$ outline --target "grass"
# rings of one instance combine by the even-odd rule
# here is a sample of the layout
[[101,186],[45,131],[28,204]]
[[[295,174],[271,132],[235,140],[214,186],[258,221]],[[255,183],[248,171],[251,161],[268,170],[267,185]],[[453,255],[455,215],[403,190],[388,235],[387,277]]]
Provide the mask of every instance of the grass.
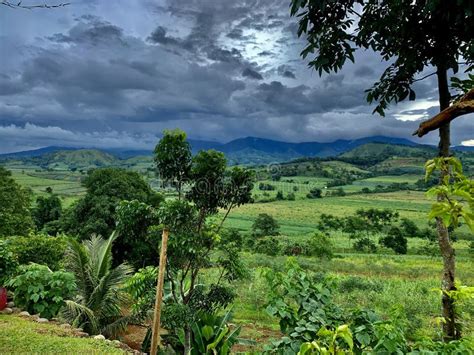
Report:
[[0,353],[5,354],[35,353],[38,354],[44,353],[71,354],[123,354],[126,352],[107,344],[101,340],[96,340],[89,338],[82,338],[74,337],[73,331],[69,329],[63,329],[54,324],[50,324],[38,323],[12,315],[0,315]]

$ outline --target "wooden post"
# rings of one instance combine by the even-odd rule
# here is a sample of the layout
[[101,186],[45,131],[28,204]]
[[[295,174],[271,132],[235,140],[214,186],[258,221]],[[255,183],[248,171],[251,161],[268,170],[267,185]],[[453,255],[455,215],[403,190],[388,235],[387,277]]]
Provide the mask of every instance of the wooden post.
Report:
[[154,313],[154,317],[152,329],[151,355],[156,355],[158,346],[161,343],[160,334],[161,308],[163,295],[164,277],[166,262],[167,250],[167,246],[169,231],[165,228],[162,233],[162,242],[160,258],[159,267],[158,280],[157,284],[155,306]]

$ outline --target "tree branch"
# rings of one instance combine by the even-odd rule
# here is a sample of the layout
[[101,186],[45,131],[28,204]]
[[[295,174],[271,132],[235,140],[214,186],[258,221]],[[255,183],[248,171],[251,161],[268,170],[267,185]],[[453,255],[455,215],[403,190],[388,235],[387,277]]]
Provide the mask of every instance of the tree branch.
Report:
[[457,117],[470,113],[474,113],[474,87],[458,101],[444,110],[439,113],[430,119],[423,122],[419,125],[419,128],[412,134],[421,137],[434,130],[438,129],[446,123],[450,122]]
[[22,1],[17,2],[13,3],[10,1],[1,1],[0,4],[8,7],[16,9],[19,8],[32,10],[30,9],[40,8],[49,9],[63,7],[70,5],[70,3],[61,3],[50,5],[45,3],[43,4],[26,5],[22,5]]

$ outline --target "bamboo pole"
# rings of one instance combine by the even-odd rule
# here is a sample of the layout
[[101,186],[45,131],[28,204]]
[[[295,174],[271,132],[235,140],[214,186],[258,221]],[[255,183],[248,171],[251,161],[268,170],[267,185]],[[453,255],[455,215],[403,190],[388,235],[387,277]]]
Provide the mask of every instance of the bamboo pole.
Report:
[[151,355],[156,355],[158,346],[161,342],[160,332],[161,310],[162,301],[163,295],[164,277],[166,264],[167,248],[168,239],[169,231],[165,228],[162,233],[162,242],[160,258],[158,278],[156,293],[155,307],[154,312],[154,317],[152,329]]

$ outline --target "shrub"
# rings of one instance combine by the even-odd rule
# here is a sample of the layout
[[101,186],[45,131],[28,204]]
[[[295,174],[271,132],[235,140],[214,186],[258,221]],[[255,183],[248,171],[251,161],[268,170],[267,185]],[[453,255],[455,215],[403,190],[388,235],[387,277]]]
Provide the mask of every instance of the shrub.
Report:
[[314,188],[310,190],[310,192],[305,196],[309,199],[322,198],[322,190],[318,188]]
[[34,263],[48,266],[51,270],[59,270],[63,265],[63,261],[67,243],[67,238],[63,236],[54,237],[45,235],[32,235],[28,237],[15,237],[9,238],[9,244],[13,253],[16,255],[20,264]]
[[65,299],[73,296],[73,292],[76,286],[73,273],[61,271],[52,271],[47,266],[35,264],[21,266],[18,275],[9,281],[8,286],[13,287],[15,304],[33,314],[39,314],[45,318],[51,318],[58,314],[59,310],[65,303]]
[[410,238],[420,237],[420,230],[416,224],[411,220],[407,218],[403,218],[401,221],[400,227],[405,237]]
[[284,200],[284,197],[282,191],[279,190],[276,195],[276,200]]
[[155,303],[157,278],[158,272],[156,267],[148,266],[141,269],[130,278],[125,284],[125,290],[131,297],[133,303],[132,306],[132,313],[136,320],[140,322],[146,319],[149,315],[148,313],[152,311]]
[[357,241],[353,244],[353,248],[357,251],[365,252],[370,253],[374,253],[377,251],[377,247],[375,243],[369,238],[365,237],[355,240]]
[[333,256],[333,244],[327,235],[320,233],[314,233],[310,240],[308,241],[306,249],[308,255],[315,256],[321,258],[326,258],[331,259]]
[[272,237],[267,237],[259,239],[255,242],[254,249],[255,252],[272,256],[275,256],[279,254],[281,250],[281,246],[279,241],[276,238]]
[[252,226],[253,235],[258,237],[267,236],[273,236],[279,234],[279,224],[272,216],[264,213],[258,215]]
[[283,255],[292,256],[296,256],[304,254],[308,253],[307,252],[307,246],[303,244],[296,242],[288,241],[283,245],[282,249],[282,253]]
[[387,236],[380,239],[380,244],[388,248],[392,249],[395,253],[400,254],[407,254],[407,241],[399,227],[392,227],[389,231]]
[[296,198],[294,193],[293,192],[289,192],[291,193],[288,193],[287,198],[287,200],[292,201],[294,201]]
[[0,287],[4,286],[9,279],[15,272],[18,266],[17,259],[4,240],[0,240]]

